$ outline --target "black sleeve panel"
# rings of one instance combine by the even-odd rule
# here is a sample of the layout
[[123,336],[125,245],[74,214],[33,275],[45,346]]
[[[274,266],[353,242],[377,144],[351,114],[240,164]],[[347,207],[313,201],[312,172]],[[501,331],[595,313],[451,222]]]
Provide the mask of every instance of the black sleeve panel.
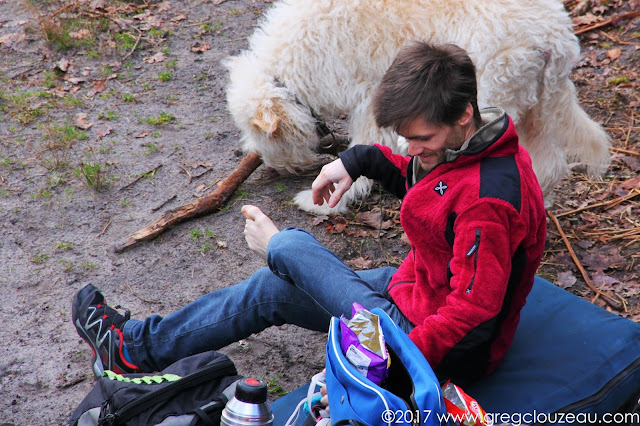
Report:
[[378,147],[365,145],[356,145],[347,150],[340,153],[339,156],[351,178],[355,181],[358,177],[363,176],[378,181],[383,187],[387,191],[395,195],[399,198],[403,198],[406,193],[406,178],[403,174],[403,169],[398,167],[388,158],[384,154]]

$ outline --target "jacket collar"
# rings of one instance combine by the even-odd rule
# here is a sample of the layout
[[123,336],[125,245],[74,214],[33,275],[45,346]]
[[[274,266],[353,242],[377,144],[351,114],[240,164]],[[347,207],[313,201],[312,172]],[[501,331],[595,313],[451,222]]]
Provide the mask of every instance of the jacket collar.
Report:
[[[461,156],[469,156],[481,153],[493,145],[505,132],[509,125],[509,119],[507,114],[502,108],[496,107],[485,108],[480,111],[483,124],[481,128],[468,139],[463,144],[459,150],[453,150],[449,149],[445,151],[445,160],[444,164],[453,162]],[[417,160],[413,157],[409,163],[407,172],[408,184],[409,187],[415,185],[418,181],[431,172],[422,170]],[[441,165],[434,166],[434,169]]]

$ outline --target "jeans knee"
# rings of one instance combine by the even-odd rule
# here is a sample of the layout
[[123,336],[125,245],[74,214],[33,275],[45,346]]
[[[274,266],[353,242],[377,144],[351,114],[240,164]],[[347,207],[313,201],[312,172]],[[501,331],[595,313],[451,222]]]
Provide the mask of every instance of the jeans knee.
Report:
[[284,229],[273,236],[269,243],[267,251],[267,257],[277,256],[283,253],[285,257],[289,257],[298,250],[300,250],[301,246],[309,243],[309,239],[314,239],[314,237],[306,231],[296,228],[289,227]]
[[251,277],[251,278],[254,282],[253,286],[257,286],[268,281],[268,280],[273,279],[273,274],[271,270],[267,267],[262,267],[254,272]]

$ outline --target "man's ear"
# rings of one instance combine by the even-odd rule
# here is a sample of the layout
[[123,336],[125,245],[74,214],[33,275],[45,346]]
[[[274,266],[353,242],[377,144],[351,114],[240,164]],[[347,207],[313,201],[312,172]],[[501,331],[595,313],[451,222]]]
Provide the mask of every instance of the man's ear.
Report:
[[465,110],[460,118],[456,123],[462,126],[465,126],[469,124],[473,121],[473,117],[474,113],[471,103],[468,103],[465,109]]

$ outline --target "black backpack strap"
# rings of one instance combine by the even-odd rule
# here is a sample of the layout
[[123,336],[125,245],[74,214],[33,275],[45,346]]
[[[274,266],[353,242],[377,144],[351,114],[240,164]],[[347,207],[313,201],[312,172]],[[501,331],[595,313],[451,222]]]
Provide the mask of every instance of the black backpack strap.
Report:
[[221,398],[215,400],[208,404],[199,408],[192,410],[191,413],[195,415],[192,421],[191,420],[190,426],[219,426],[222,412],[227,402],[225,398]]
[[194,414],[194,418],[190,424],[192,426],[206,425],[217,426],[220,424],[221,416],[222,411],[229,400],[234,397],[237,384],[242,378],[241,378],[233,382],[223,390],[220,396],[209,403],[190,412]]

